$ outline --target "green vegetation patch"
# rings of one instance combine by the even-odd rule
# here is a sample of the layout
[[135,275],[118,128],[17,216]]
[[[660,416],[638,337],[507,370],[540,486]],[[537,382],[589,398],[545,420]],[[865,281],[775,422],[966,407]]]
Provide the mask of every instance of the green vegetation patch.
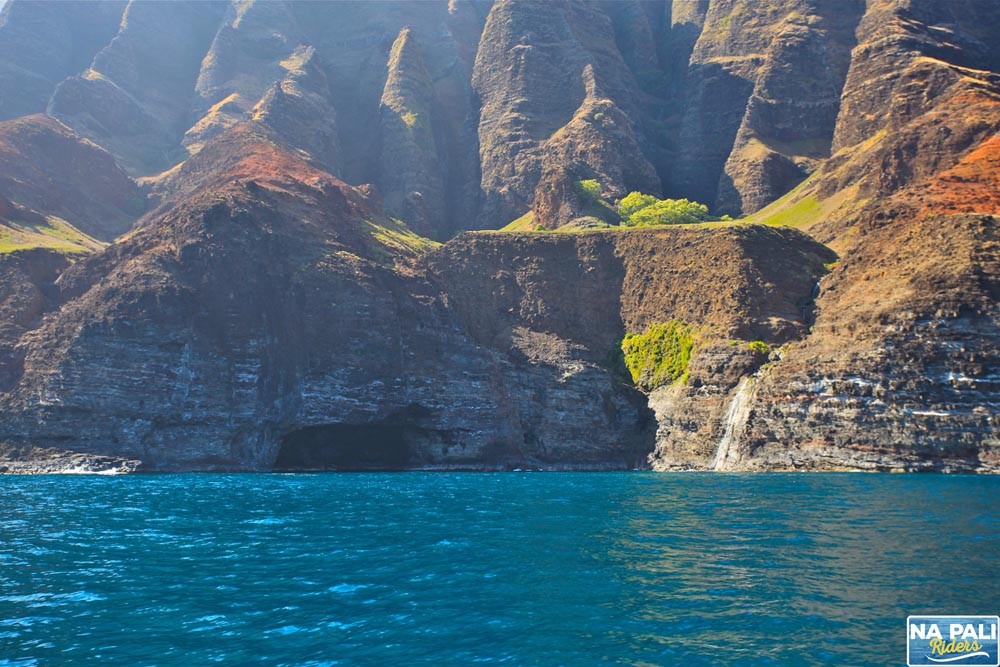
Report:
[[584,197],[594,203],[601,201],[602,197],[602,189],[600,183],[592,179],[587,180],[581,180],[576,182],[576,186]]
[[650,391],[660,386],[686,381],[688,367],[695,342],[693,329],[679,320],[652,325],[644,334],[627,334],[621,344],[625,364],[635,384],[646,391]]
[[745,222],[765,224],[771,226],[783,226],[800,229],[806,229],[819,222],[831,217],[844,219],[850,212],[864,206],[868,199],[860,196],[858,184],[848,186],[822,200],[816,195],[817,185],[824,172],[819,170],[783,196],[762,209],[745,217]]
[[0,254],[9,253],[19,250],[43,247],[67,254],[89,253],[103,248],[106,244],[93,238],[78,230],[66,221],[54,216],[48,216],[43,223],[24,223],[7,221],[0,219]]
[[766,224],[777,226],[800,227],[813,223],[818,219],[821,206],[821,202],[814,195],[806,195],[794,203],[776,212],[765,219]]
[[625,227],[642,227],[724,221],[732,220],[729,216],[718,217],[710,215],[707,205],[685,199],[659,199],[655,196],[638,192],[632,192],[619,202],[619,214]]
[[533,211],[528,211],[528,212],[508,224],[499,230],[497,231],[506,232],[515,232],[532,231],[537,227],[533,223],[534,215]]
[[389,252],[399,253],[411,255],[420,255],[439,247],[440,243],[421,236],[411,230],[401,221],[394,218],[388,217],[376,221],[365,221],[371,237]]
[[[584,205],[580,218],[589,218],[593,219],[575,227],[576,228],[591,229],[603,226],[617,226],[619,222],[619,216],[615,207],[604,199],[602,187],[598,181],[593,179],[575,181],[575,186],[581,201]],[[572,231],[573,225],[563,225],[560,229],[566,228],[565,231]]]
[[[577,224],[566,224],[553,231],[569,233],[604,228],[640,228],[670,225],[684,225],[695,224],[713,226],[723,226],[734,221],[729,215],[719,217],[711,215],[706,205],[686,199],[660,199],[653,195],[633,191],[615,204],[605,199],[602,186],[597,180],[587,179],[574,182],[577,194],[584,205]],[[547,231],[544,226],[534,221],[534,214],[530,211],[499,230],[505,232]]]
[[418,122],[419,118],[419,114],[415,112],[411,111],[407,111],[400,114],[400,117],[403,121],[407,127],[412,128],[416,126]]

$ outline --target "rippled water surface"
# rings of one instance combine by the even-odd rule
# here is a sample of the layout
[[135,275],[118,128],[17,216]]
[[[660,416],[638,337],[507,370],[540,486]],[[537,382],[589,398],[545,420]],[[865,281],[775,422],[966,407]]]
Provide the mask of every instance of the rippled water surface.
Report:
[[0,665],[476,665],[904,665],[904,623],[907,613],[993,614],[1000,610],[1000,478],[959,476],[650,474],[442,474],[396,474],[0,477]]

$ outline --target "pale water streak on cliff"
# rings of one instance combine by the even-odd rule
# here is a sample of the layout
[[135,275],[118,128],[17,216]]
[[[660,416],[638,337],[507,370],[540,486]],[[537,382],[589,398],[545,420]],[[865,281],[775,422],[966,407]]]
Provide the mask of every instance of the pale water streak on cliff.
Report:
[[736,454],[733,449],[745,429],[752,408],[755,385],[753,377],[745,377],[740,382],[723,420],[723,432],[711,469],[718,471],[725,470],[732,462]]

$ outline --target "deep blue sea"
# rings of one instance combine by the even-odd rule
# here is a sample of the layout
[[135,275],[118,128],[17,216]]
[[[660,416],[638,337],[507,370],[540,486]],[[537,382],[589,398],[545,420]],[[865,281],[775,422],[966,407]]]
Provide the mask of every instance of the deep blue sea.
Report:
[[846,474],[464,473],[87,476],[0,477],[0,665],[181,665],[636,665],[832,665],[856,667],[905,664],[905,619],[908,614],[995,614],[1000,608],[1000,477]]

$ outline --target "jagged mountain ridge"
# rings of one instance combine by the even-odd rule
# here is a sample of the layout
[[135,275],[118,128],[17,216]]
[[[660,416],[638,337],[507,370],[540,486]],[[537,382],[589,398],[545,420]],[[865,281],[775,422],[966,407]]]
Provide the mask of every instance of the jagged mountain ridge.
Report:
[[[78,262],[63,249],[18,249],[1,255],[0,404],[4,459],[128,458],[148,469],[267,469],[271,467],[588,467],[998,470],[997,367],[999,351],[996,133],[1000,130],[995,7],[985,0],[889,1],[462,2],[447,3],[142,3],[103,6],[79,25],[112,39],[68,39],[43,59],[22,48],[6,50],[0,77],[27,94],[0,98],[0,146],[14,147],[0,163],[0,233],[25,233],[31,216],[55,216],[72,237]],[[463,234],[439,249],[386,216],[386,210],[422,234],[443,239],[464,228],[494,228],[530,210],[543,228],[557,228],[586,212],[574,183],[595,177],[611,198],[633,189],[705,200],[719,210],[755,212],[750,221],[799,227],[836,250],[838,256],[801,233],[753,225],[561,234]],[[610,356],[623,336],[678,318],[698,332],[685,380],[643,395],[622,378]],[[14,0],[0,18],[0,44],[35,44],[87,6],[69,3],[64,17]],[[127,235],[101,251],[134,218],[137,189],[115,162],[139,180],[150,210]],[[27,187],[21,174],[68,176],[57,198]],[[51,165],[69,148],[102,167],[61,174]],[[776,348],[769,357],[745,344],[754,339]],[[57,136],[60,144],[24,142],[22,136]],[[365,451],[364,439],[388,443],[383,451]]]
[[[174,166],[236,121],[251,118],[276,125],[285,137],[347,183],[376,183],[394,212],[422,233],[443,240],[459,229],[496,228],[525,213],[564,169],[575,179],[598,177],[613,196],[635,189],[701,200],[721,213],[751,214],[792,189],[834,152],[857,145],[883,127],[879,95],[856,94],[880,62],[898,70],[900,61],[881,57],[880,50],[939,58],[955,66],[989,71],[1000,57],[984,26],[997,17],[988,0],[885,2],[784,0],[752,4],[731,0],[659,2],[356,2],[316,3],[273,2],[71,3],[17,3],[6,6],[0,29],[4,89],[25,91],[0,98],[0,120],[46,111],[116,156],[134,177],[150,177]],[[46,41],[69,24],[74,39]]]

